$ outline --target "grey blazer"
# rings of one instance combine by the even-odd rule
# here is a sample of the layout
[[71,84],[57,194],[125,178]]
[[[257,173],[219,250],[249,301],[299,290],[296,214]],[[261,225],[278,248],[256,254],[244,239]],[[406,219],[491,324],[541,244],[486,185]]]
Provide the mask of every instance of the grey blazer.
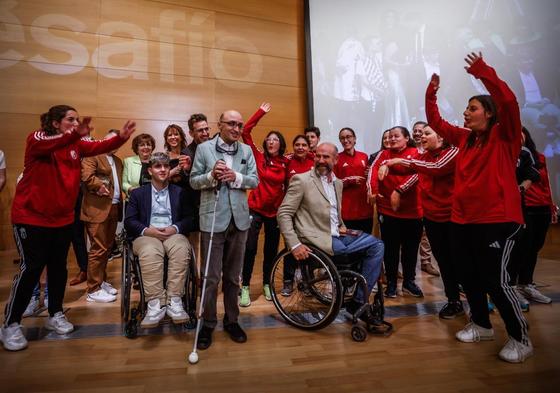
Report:
[[[246,190],[257,188],[258,178],[255,160],[250,147],[238,141],[238,151],[233,157],[233,170],[242,175],[242,182],[240,188],[234,189],[225,184],[220,188],[218,204],[216,214],[215,232],[222,232],[226,230],[232,217],[238,230],[247,230],[250,226],[250,221]],[[212,218],[214,212],[215,196],[214,189],[216,182],[213,178],[209,179],[209,175],[218,159],[224,159],[224,154],[216,150],[217,137],[198,145],[190,176],[190,183],[193,189],[201,190],[201,196],[199,213],[200,217],[200,231],[211,232]]]
[[[330,255],[333,255],[330,221],[330,204],[320,179],[313,169],[302,174],[295,175],[291,180],[286,194],[278,212],[277,219],[287,247],[291,248],[299,243],[311,243]],[[341,214],[342,182],[336,178],[334,183],[337,200],[337,206],[339,222],[339,227],[344,227]]]

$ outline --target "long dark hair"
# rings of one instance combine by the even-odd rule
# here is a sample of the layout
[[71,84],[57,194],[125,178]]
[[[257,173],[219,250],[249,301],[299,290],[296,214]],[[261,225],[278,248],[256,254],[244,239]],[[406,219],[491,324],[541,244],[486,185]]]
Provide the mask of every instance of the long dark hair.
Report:
[[183,130],[180,126],[175,124],[168,125],[164,132],[164,146],[167,151],[171,151],[171,149],[167,141],[167,138],[171,130],[176,130],[179,134],[181,138],[180,149],[180,151],[184,150],[187,146],[187,143],[186,136]]
[[268,138],[272,135],[274,135],[278,137],[280,144],[278,155],[283,158],[286,148],[286,143],[285,139],[282,134],[278,131],[274,130],[271,130],[263,141],[262,146],[265,157],[267,160],[271,158],[266,147],[266,142]]
[[76,111],[73,107],[66,105],[57,105],[50,108],[48,112],[44,113],[40,116],[41,126],[42,130],[48,135],[56,135],[58,132],[52,124],[54,120],[55,121],[60,122],[65,117],[67,112],[71,110]]
[[[497,109],[496,105],[494,101],[490,95],[478,95],[470,98],[469,101],[476,100],[480,103],[485,111],[491,113],[491,116],[488,120],[488,126],[486,130],[478,135],[478,139],[481,146],[485,145],[489,138],[489,132],[492,128],[498,121]],[[466,147],[470,148],[474,146],[477,139],[477,135],[475,132],[471,132],[468,137]]]
[[532,154],[535,161],[534,167],[539,170],[542,166],[538,158],[540,153],[537,149],[534,141],[532,138],[530,133],[527,128],[523,126],[522,128],[522,132],[525,137],[525,140],[524,145],[531,153]]

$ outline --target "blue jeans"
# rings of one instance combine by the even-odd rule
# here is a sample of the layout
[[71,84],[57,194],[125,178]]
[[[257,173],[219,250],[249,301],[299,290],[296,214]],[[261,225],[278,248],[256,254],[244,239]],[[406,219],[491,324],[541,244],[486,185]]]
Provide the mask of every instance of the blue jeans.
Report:
[[334,255],[346,255],[361,251],[365,251],[366,255],[363,261],[361,274],[363,275],[367,282],[368,293],[365,295],[359,286],[355,296],[356,300],[363,303],[367,302],[370,294],[380,274],[384,252],[384,245],[382,241],[366,233],[363,233],[358,236],[348,236],[332,237],[332,244]]

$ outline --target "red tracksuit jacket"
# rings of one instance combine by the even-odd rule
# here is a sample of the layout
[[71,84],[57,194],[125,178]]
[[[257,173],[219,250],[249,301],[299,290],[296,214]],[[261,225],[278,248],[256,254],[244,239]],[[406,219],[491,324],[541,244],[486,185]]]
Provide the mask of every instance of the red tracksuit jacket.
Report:
[[[376,158],[371,169],[370,180],[371,191],[373,195],[377,194],[376,200],[378,212],[382,214],[394,217],[408,219],[418,219],[422,217],[422,210],[419,198],[418,181],[418,174],[410,175],[409,169],[401,166],[393,166],[383,181],[379,182],[378,177],[378,171],[380,166],[387,160],[394,158],[401,158],[408,159],[417,158],[418,152],[415,147],[408,147],[399,152],[392,151],[391,149],[383,150]],[[391,207],[390,200],[391,193],[397,190],[401,191],[401,196],[400,207],[396,213]]]
[[[337,163],[334,168],[334,172],[337,178],[343,181],[343,188],[341,212],[343,220],[358,220],[371,218],[373,214],[373,209],[367,202],[367,196],[366,173],[368,161],[368,157],[364,152],[355,151],[353,156],[344,151],[339,154]],[[350,179],[344,180],[351,176],[360,176],[364,178],[362,182],[358,184]]]
[[80,139],[80,135],[74,132],[50,136],[40,130],[30,134],[27,139],[24,163],[24,169],[22,178],[17,185],[11,212],[13,224],[23,224],[46,227],[60,227],[71,224],[74,220],[74,209],[79,189],[82,157],[93,156],[115,150],[128,140],[115,135],[99,141]]
[[256,189],[252,190],[248,198],[248,202],[249,208],[261,214],[266,217],[275,217],[286,191],[286,176],[288,160],[282,156],[277,156],[266,160],[265,154],[257,148],[253,141],[251,134],[251,130],[256,126],[258,122],[266,113],[260,108],[247,122],[243,130],[242,135],[243,141],[251,147],[255,158],[259,180],[259,183]]
[[452,125],[441,118],[436,101],[436,93],[430,83],[426,92],[426,103],[427,121],[436,132],[449,142],[460,149],[456,159],[455,182],[451,221],[459,224],[476,223],[495,223],[510,222],[523,223],[520,195],[515,175],[516,165],[521,148],[521,125],[519,107],[514,94],[504,81],[499,79],[494,69],[486,64],[483,60],[478,60],[469,69],[469,73],[481,80],[491,95],[498,109],[498,121],[489,132],[487,143],[469,148],[465,147],[471,130]]
[[551,214],[556,214],[556,207],[552,200],[551,192],[548,173],[546,165],[546,160],[543,154],[539,153],[537,158],[542,167],[539,170],[540,180],[529,187],[525,193],[525,205],[529,207],[546,206],[551,206]]

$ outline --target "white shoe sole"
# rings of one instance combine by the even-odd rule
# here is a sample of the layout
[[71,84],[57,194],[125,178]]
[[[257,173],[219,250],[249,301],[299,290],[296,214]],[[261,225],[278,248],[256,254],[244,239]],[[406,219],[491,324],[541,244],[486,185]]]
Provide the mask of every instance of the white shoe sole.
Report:
[[92,298],[88,296],[87,296],[86,300],[89,302],[102,303],[109,303],[114,302],[116,301],[116,297],[113,299],[98,299]]
[[74,327],[71,327],[73,328],[67,331],[65,330],[59,330],[56,328],[47,324],[45,324],[45,328],[48,330],[53,331],[60,335],[64,335],[72,332],[73,330],[74,332]]

